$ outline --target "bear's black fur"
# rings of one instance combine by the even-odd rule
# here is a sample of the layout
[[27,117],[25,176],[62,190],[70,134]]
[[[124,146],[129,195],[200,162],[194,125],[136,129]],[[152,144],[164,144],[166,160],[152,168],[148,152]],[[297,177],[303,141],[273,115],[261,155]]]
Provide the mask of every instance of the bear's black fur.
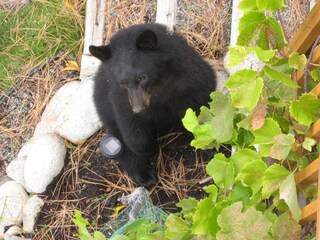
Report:
[[112,37],[108,45],[97,47],[91,45],[89,49],[91,54],[102,61],[101,65],[95,77],[94,100],[98,113],[108,132],[118,138],[124,146],[124,152],[118,159],[120,165],[137,185],[148,186],[155,184],[157,179],[155,170],[150,166],[150,159],[158,150],[157,137],[165,135],[174,129],[183,125],[181,121],[188,107],[198,111],[201,105],[207,105],[210,100],[209,95],[216,88],[215,73],[211,68],[192,47],[188,46],[187,41],[178,34],[168,32],[165,26],[158,24],[143,24],[129,27],[120,31]]

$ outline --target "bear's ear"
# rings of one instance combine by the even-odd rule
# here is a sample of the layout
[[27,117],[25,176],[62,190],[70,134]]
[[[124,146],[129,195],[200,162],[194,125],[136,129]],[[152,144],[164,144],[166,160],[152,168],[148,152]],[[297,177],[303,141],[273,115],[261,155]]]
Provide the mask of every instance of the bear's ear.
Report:
[[111,50],[110,45],[102,46],[96,46],[90,45],[89,48],[89,52],[95,57],[101,60],[101,61],[108,60],[111,56]]
[[146,30],[140,34],[136,41],[136,45],[138,49],[151,50],[153,50],[157,48],[157,37],[155,33],[153,31],[149,30]]

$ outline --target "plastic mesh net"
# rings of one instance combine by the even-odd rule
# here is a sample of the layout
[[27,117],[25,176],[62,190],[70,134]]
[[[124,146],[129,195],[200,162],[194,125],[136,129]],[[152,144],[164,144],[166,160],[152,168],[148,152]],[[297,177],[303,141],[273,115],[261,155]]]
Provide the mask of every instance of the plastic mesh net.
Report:
[[142,187],[138,188],[132,193],[128,195],[124,196],[119,199],[122,204],[127,207],[119,213],[117,217],[108,222],[104,229],[102,231],[111,239],[116,236],[125,233],[126,228],[132,224],[139,219],[143,218],[153,223],[158,223],[159,227],[163,227],[165,223],[165,219],[166,219],[168,215],[162,209],[155,206],[150,202],[148,197],[148,193],[146,189]]

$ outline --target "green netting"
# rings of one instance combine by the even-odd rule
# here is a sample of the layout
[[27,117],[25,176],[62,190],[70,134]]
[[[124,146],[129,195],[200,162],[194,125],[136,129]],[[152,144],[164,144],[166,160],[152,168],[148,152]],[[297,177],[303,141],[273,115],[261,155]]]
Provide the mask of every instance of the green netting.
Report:
[[148,193],[146,189],[142,187],[138,188],[132,193],[126,196],[124,196],[119,199],[122,204],[126,206],[126,208],[120,212],[118,216],[107,223],[106,227],[102,231],[111,239],[116,236],[121,234],[125,234],[126,228],[134,223],[138,220],[142,218],[147,220],[152,223],[157,223],[160,228],[164,226],[166,217],[168,216],[162,209],[155,206],[150,202],[148,197]]

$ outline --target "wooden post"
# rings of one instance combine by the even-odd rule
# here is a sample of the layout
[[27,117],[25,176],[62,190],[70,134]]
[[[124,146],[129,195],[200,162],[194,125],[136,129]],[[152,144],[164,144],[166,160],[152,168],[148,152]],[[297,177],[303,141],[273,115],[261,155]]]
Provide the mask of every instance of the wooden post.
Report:
[[238,8],[238,6],[240,2],[240,0],[233,0],[232,9],[232,16],[231,31],[230,42],[230,46],[235,46],[236,44],[239,33],[238,27],[240,18],[243,16],[243,12]]
[[156,22],[159,23],[166,25],[169,31],[173,31],[173,29],[176,23],[177,7],[177,0],[158,0],[157,3],[157,9],[156,18]]
[[92,56],[89,51],[89,45],[103,45],[103,37],[105,21],[105,13],[106,5],[105,0],[87,0],[86,9],[85,30],[84,45],[84,49],[81,61],[80,80],[90,76],[94,75],[100,65],[100,61]]

